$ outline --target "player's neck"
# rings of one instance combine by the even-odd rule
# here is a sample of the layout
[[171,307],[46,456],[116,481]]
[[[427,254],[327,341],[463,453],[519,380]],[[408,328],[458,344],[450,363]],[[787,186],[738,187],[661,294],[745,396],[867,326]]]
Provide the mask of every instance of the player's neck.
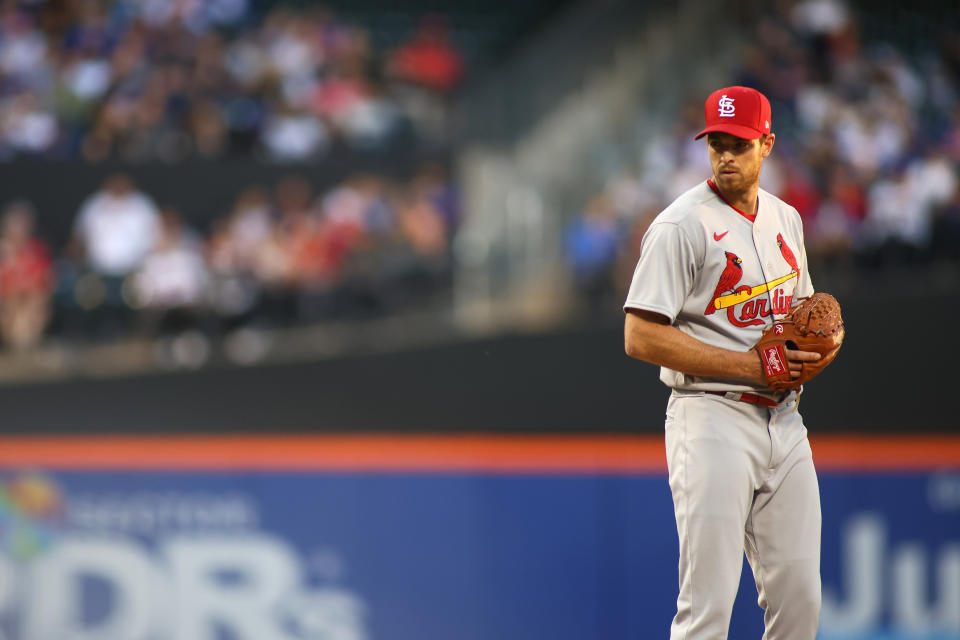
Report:
[[731,206],[749,216],[755,216],[758,209],[758,197],[759,185],[755,183],[749,187],[741,191],[733,191],[725,190],[718,184],[714,181],[717,191],[726,202]]

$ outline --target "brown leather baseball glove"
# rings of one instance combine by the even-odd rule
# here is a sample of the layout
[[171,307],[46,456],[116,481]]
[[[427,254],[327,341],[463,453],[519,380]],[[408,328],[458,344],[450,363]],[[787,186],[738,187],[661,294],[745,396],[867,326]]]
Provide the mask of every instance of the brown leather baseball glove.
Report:
[[[761,337],[754,347],[760,356],[769,387],[777,390],[796,389],[820,373],[835,358],[844,338],[844,327],[839,304],[833,296],[825,293],[816,293],[802,300],[787,316],[765,329]],[[792,379],[785,352],[786,348],[821,353],[821,359],[815,362],[803,362],[801,376]]]

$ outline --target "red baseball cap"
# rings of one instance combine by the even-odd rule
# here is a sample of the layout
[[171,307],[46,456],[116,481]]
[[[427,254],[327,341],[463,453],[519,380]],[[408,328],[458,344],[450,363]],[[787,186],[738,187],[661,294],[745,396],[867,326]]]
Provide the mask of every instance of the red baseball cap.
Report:
[[731,86],[713,92],[706,101],[704,110],[706,126],[694,139],[698,139],[711,132],[723,132],[748,140],[756,139],[771,132],[771,107],[767,98],[757,90],[741,86]]

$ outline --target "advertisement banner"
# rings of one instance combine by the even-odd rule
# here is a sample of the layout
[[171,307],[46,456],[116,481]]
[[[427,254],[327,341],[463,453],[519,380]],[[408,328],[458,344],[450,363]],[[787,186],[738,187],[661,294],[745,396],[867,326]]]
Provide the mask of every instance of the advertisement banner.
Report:
[[[501,439],[494,438],[343,442],[338,440],[226,442],[215,448],[197,440],[83,443],[7,441],[0,459],[0,638],[9,640],[343,640],[667,638],[676,596],[677,545],[671,500],[658,439]],[[825,640],[960,640],[960,465],[920,456],[907,463],[909,446],[885,466],[876,455],[869,464],[833,465],[830,448],[814,446],[823,452],[820,479],[823,509],[823,609],[819,637]],[[746,564],[729,634],[733,638],[760,638],[763,618]],[[163,458],[165,446],[181,455]]]

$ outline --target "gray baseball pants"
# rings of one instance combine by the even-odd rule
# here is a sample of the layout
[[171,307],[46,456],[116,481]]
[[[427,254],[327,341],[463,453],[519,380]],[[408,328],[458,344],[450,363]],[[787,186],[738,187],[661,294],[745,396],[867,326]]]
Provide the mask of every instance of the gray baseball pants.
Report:
[[679,592],[676,615],[671,626],[671,640],[718,640],[727,639],[732,608],[738,590],[744,552],[754,574],[765,624],[764,640],[813,640],[816,635],[821,601],[820,564],[821,515],[818,484],[806,431],[794,400],[769,408],[718,396],[675,392],[668,402],[665,429],[666,452],[679,541]]

